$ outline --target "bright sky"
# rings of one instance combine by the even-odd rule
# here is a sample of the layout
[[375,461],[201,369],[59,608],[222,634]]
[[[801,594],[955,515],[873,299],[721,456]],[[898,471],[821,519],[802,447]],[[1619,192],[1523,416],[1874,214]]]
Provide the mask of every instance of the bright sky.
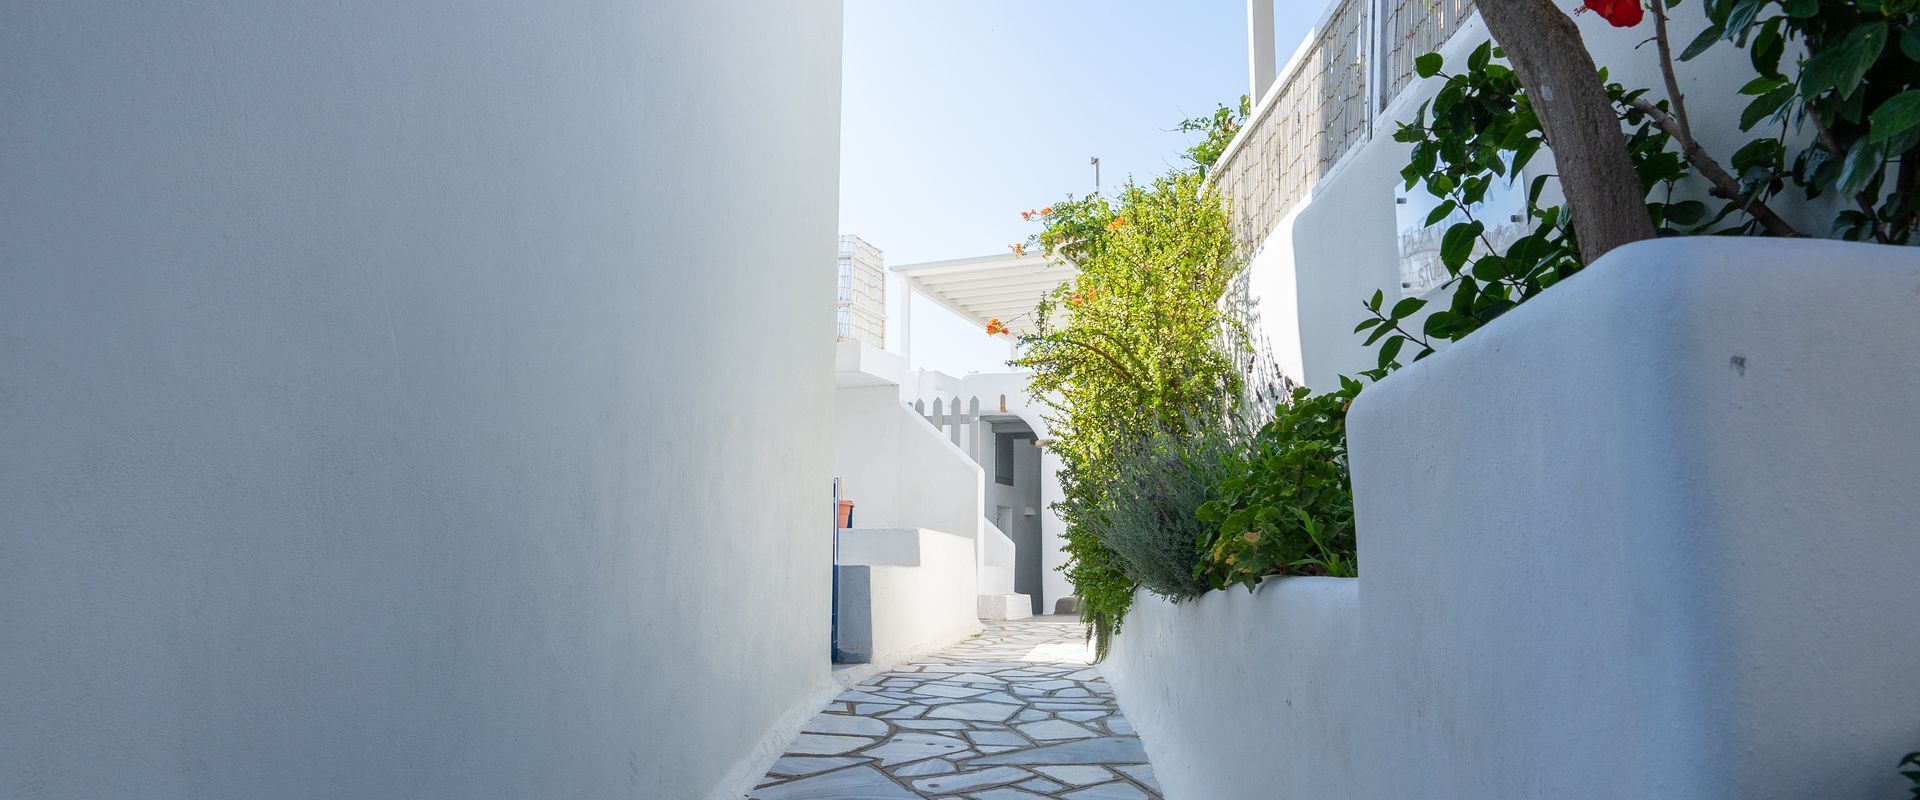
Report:
[[[1037,230],[1017,213],[1094,187],[1090,156],[1101,158],[1101,186],[1111,189],[1130,175],[1149,178],[1177,164],[1191,137],[1172,130],[1180,120],[1237,100],[1247,89],[1245,0],[1094,2],[1090,0],[987,0],[937,3],[924,0],[846,0],[840,227],[882,249],[889,265],[1000,253]],[[1004,370],[1007,345],[923,298],[912,308],[914,365],[955,373]],[[1275,0],[1276,50],[1284,62],[1326,6],[1325,0]],[[900,285],[888,287],[890,343],[897,351]]]

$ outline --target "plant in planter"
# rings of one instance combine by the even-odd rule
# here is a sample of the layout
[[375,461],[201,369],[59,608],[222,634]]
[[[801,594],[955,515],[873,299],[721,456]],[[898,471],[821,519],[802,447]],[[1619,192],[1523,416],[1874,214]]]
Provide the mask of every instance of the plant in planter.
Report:
[[1346,456],[1345,414],[1361,384],[1344,378],[1342,391],[1310,397],[1305,387],[1297,390],[1221,471],[1225,478],[1214,490],[1215,498],[1200,507],[1198,517],[1211,528],[1202,543],[1202,561],[1195,573],[1215,589],[1240,584],[1252,589],[1267,575],[1299,574],[1353,577],[1358,575],[1352,494]]
[[[1239,114],[1222,111],[1191,124],[1207,138],[1188,153],[1195,165],[1139,186],[1129,181],[1116,196],[1071,197],[1025,216],[1045,226],[1023,247],[1072,263],[1079,273],[1037,305],[1032,333],[1022,337],[1022,355],[1013,364],[1032,370],[1030,391],[1047,405],[1052,437],[1047,449],[1060,457],[1063,500],[1054,506],[1066,524],[1064,572],[1081,600],[1082,618],[1092,626],[1097,653],[1103,653],[1144,575],[1160,573],[1115,551],[1113,532],[1188,501],[1167,499],[1168,505],[1122,503],[1115,493],[1128,480],[1173,480],[1167,464],[1128,462],[1142,453],[1141,431],[1165,435],[1161,443],[1184,441],[1195,425],[1224,419],[1240,390],[1237,355],[1221,331],[1234,324],[1220,302],[1241,266],[1223,202],[1205,187],[1200,171],[1237,129]],[[1155,584],[1174,595],[1185,591],[1175,583]]]
[[[1725,40],[1747,49],[1756,75],[1740,92],[1753,97],[1737,122],[1743,132],[1765,124],[1769,133],[1740,147],[1724,165],[1699,144],[1677,77],[1667,13],[1679,0],[1590,0],[1585,4],[1617,27],[1636,27],[1649,17],[1668,99],[1648,100],[1645,89],[1627,90],[1596,70],[1573,21],[1547,0],[1482,0],[1482,13],[1500,50],[1476,49],[1463,74],[1445,75],[1439,54],[1427,54],[1415,63],[1420,76],[1446,78],[1439,96],[1395,137],[1416,144],[1403,176],[1445,200],[1427,224],[1437,225],[1456,209],[1468,210],[1469,220],[1449,226],[1441,251],[1454,293],[1448,308],[1428,316],[1417,333],[1408,327],[1427,302],[1413,297],[1386,308],[1382,293],[1365,303],[1369,317],[1355,329],[1379,347],[1374,379],[1397,367],[1407,343],[1415,346],[1413,361],[1432,353],[1434,341],[1455,341],[1621,244],[1658,235],[1695,234],[1801,236],[1769,203],[1793,185],[1808,199],[1835,192],[1846,200],[1827,236],[1893,244],[1914,243],[1920,228],[1920,0],[1703,0],[1710,25],[1678,54],[1688,60]],[[1543,145],[1554,149],[1566,206],[1539,207],[1540,180],[1529,187],[1528,216],[1536,231],[1504,251],[1472,256],[1480,231],[1470,212],[1490,181],[1519,168]],[[1671,202],[1674,183],[1688,173],[1699,175],[1722,207],[1708,219],[1698,201]],[[1782,66],[1784,54],[1797,43],[1806,54],[1796,65]],[[1790,155],[1790,135],[1805,130],[1810,144]],[[1492,60],[1499,54],[1512,59],[1511,70]]]

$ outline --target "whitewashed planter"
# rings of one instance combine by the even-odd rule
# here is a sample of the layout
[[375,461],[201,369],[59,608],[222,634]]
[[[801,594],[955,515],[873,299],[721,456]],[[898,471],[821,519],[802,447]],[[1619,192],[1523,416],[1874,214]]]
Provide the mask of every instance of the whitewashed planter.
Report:
[[1140,730],[1170,797],[1685,798],[1891,797],[1902,784],[1894,763],[1920,741],[1920,250],[1809,241],[1685,239],[1634,244],[1456,346],[1365,391],[1350,415],[1362,579],[1281,579],[1251,596],[1236,589],[1178,607],[1142,597],[1105,666],[1127,713]]

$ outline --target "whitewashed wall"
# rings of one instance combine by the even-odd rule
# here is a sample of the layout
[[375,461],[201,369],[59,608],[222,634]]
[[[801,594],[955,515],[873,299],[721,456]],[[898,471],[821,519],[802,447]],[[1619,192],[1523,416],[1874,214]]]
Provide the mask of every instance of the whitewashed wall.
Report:
[[839,3],[424,2],[167,3],[13,3],[0,30],[0,514],[0,796],[19,798],[737,797],[828,687],[828,431],[795,421],[827,418],[831,359],[825,327],[836,221]]
[[897,400],[898,387],[888,386],[844,387],[834,390],[832,445],[834,475],[841,477],[843,496],[855,503],[854,522],[857,528],[927,528],[975,538],[984,520],[981,516],[985,493],[983,471],[969,456],[938,430]]
[[1920,459],[1920,343],[1920,250],[1823,242],[1689,239],[1631,245],[1463,342],[1364,391],[1350,417],[1362,578],[1270,580],[1256,595],[1235,589],[1176,606],[1142,595],[1104,667],[1173,800],[1231,797],[1880,798],[1899,794],[1898,758],[1920,746],[1920,639],[1916,639]]
[[948,645],[982,630],[977,612],[975,544],[971,537],[927,529],[892,528],[840,530],[839,571],[839,648],[849,662],[883,664],[896,662],[917,652]]

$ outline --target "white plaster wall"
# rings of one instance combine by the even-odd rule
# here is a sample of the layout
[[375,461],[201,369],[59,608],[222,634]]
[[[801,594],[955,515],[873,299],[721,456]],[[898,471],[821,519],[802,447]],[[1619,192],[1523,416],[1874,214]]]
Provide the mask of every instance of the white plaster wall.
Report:
[[983,519],[981,525],[979,594],[1009,594],[1014,592],[1014,568],[1016,561],[1016,550],[1014,542],[990,520]]
[[[1906,333],[1920,328],[1920,251],[1833,242],[1690,239],[1634,244],[1449,350],[1365,390],[1350,416],[1362,579],[1270,581],[1259,594],[1214,593],[1180,608],[1142,597],[1104,667],[1173,798],[1247,797],[1876,798],[1898,793],[1897,759],[1920,744],[1920,643],[1910,633],[1920,610],[1916,475],[1920,473],[1920,349]],[[1251,754],[1243,740],[1272,743]]]
[[1073,595],[1072,586],[1058,570],[1067,558],[1062,550],[1066,526],[1052,506],[1064,499],[1057,476],[1062,466],[1058,457],[1043,446],[1050,434],[1042,406],[1030,396],[1027,386],[1030,372],[971,374],[962,379],[961,389],[970,397],[979,396],[983,413],[989,408],[998,414],[1000,398],[1006,397],[1007,413],[1017,415],[1034,430],[1040,443],[1041,503],[1037,510],[1040,518],[1042,566],[1042,610],[1050,614],[1056,600]]
[[835,225],[840,4],[529,2],[222,3],[170,0],[100,7],[77,3],[11,3],[0,28],[0,433],[0,795],[22,798],[493,797],[737,797],[828,688],[828,431],[795,421],[826,418],[832,353],[824,331]]
[[983,471],[972,459],[941,432],[899,401],[897,386],[839,387],[834,392],[832,451],[834,474],[842,479],[843,497],[855,502],[854,521],[858,528],[929,528],[975,539],[981,524],[985,492]]
[[[841,650],[857,663],[890,663],[918,651],[950,644],[982,630],[977,613],[975,550],[972,537],[919,528],[913,532],[917,547],[913,565],[883,564],[840,567]],[[843,548],[841,564],[849,564]]]

